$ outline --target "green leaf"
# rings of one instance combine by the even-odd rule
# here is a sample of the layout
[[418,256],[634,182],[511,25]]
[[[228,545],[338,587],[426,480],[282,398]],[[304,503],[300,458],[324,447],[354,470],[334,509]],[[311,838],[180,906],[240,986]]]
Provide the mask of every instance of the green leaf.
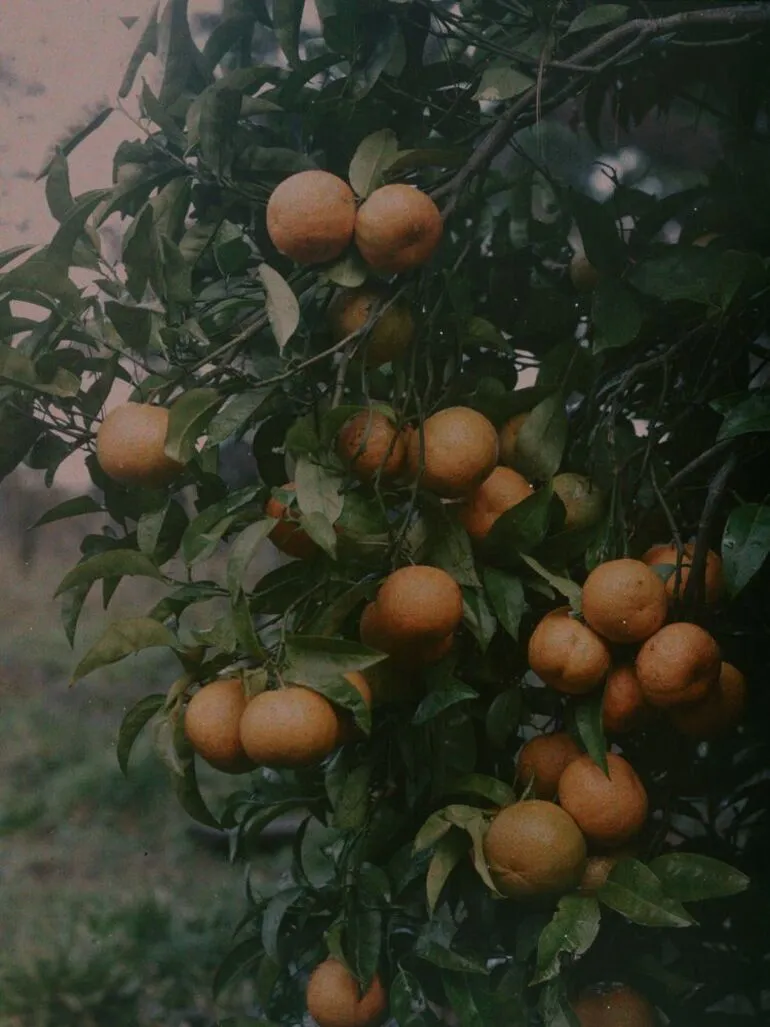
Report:
[[255,522],[243,530],[234,542],[229,555],[227,567],[227,587],[231,594],[235,595],[243,589],[243,580],[250,564],[263,543],[276,523],[275,519],[269,518]]
[[231,89],[212,86],[205,90],[197,100],[197,126],[193,126],[193,141],[196,135],[202,159],[217,176],[222,177],[229,173],[234,151],[234,136],[241,113],[242,99],[240,92]]
[[501,515],[496,521],[484,542],[484,550],[499,559],[507,561],[521,552],[528,552],[540,544],[547,534],[551,513],[552,489],[549,485],[540,489]]
[[457,1018],[462,1027],[485,1027],[503,1022],[509,1027],[510,1021],[507,1011],[501,1010],[496,1002],[488,979],[482,976],[447,972],[442,975],[442,981],[449,1007]]
[[337,535],[333,525],[324,514],[317,510],[307,515],[303,514],[300,518],[299,523],[301,527],[317,545],[333,559],[337,560]]
[[627,5],[619,4],[599,4],[585,8],[570,24],[566,34],[574,33],[591,29],[617,24],[626,20],[629,9]]
[[748,584],[764,563],[770,550],[770,507],[759,504],[745,504],[733,510],[729,516],[724,529],[721,546],[724,578],[729,596],[734,597]]
[[517,732],[523,708],[522,694],[519,687],[504,690],[494,698],[488,710],[486,718],[486,730],[487,736],[492,746],[497,749],[503,749],[512,735]]
[[543,1027],[582,1027],[571,1007],[563,978],[560,976],[547,982],[541,991],[538,1003],[538,1008],[542,1019]]
[[533,79],[513,67],[493,67],[485,70],[473,99],[479,101],[504,101],[524,93],[534,85]]
[[278,42],[285,55],[291,67],[297,67],[300,63],[299,49],[300,29],[306,0],[274,0],[273,7],[273,25]]
[[348,953],[352,971],[365,989],[370,986],[379,963],[382,945],[382,915],[378,907],[383,901],[382,893],[372,894],[371,888],[365,886],[366,877],[363,873],[359,873],[355,888],[352,892],[353,901],[349,905],[344,935],[346,952]]
[[215,550],[234,519],[237,513],[252,502],[258,494],[258,487],[250,486],[231,493],[224,499],[208,507],[192,520],[185,531],[181,541],[181,556],[189,566],[208,558]]
[[609,776],[609,769],[607,759],[607,745],[604,733],[602,708],[603,704],[601,691],[591,697],[575,703],[572,708],[574,713],[575,725],[583,745],[593,761],[602,769],[605,774]]
[[162,709],[165,703],[165,696],[161,694],[155,694],[144,697],[140,700],[127,712],[122,721],[119,731],[116,750],[118,764],[123,774],[128,776],[128,765],[130,754],[137,739],[141,732],[154,715]]
[[427,1009],[427,1003],[423,990],[417,977],[405,970],[399,969],[392,981],[388,994],[390,1012],[399,1027],[422,1027],[422,1015]]
[[383,73],[398,76],[404,69],[406,61],[406,48],[404,34],[397,18],[392,16],[384,19],[380,22],[373,46],[362,60],[356,62],[349,79],[350,93],[354,100],[360,101],[366,97],[378,82]]
[[416,725],[424,724],[431,720],[450,707],[460,702],[478,698],[478,692],[450,674],[439,680],[436,687],[432,688],[421,702],[413,716],[412,723]]
[[154,326],[157,315],[151,310],[142,306],[129,305],[113,301],[107,301],[105,305],[105,312],[114,326],[123,341],[130,350],[143,354],[147,352],[153,334]]
[[636,297],[627,287],[615,278],[604,277],[599,282],[593,294],[591,316],[594,327],[593,352],[598,353],[607,349],[624,347],[636,339],[642,326],[642,312]]
[[263,955],[263,946],[260,938],[248,938],[238,944],[226,955],[217,968],[212,983],[212,991],[214,999],[218,998],[228,984],[250,971]]
[[51,214],[57,221],[62,222],[73,205],[73,200],[70,188],[69,173],[67,159],[58,147],[55,154],[50,162],[46,179],[46,199]]
[[165,448],[165,452],[168,457],[182,464],[188,463],[195,454],[197,441],[204,431],[215,410],[221,403],[222,398],[218,390],[211,388],[194,388],[183,393],[169,408],[169,420]]
[[750,879],[737,869],[719,860],[704,855],[678,852],[660,855],[649,863],[649,868],[659,878],[667,895],[682,902],[700,901],[709,899],[727,897],[740,893],[749,887]]
[[104,512],[104,508],[91,497],[86,495],[72,498],[64,501],[46,512],[32,525],[30,530],[41,526],[72,517]]
[[554,574],[548,570],[534,558],[525,554],[520,554],[522,560],[533,570],[569,601],[572,610],[579,613],[582,606],[582,590],[580,586],[568,578]]
[[66,269],[61,263],[48,258],[44,252],[34,254],[21,264],[17,265],[0,277],[0,286],[4,292],[17,290],[34,292],[62,303],[68,311],[78,311],[81,306],[81,293],[67,276]]
[[118,662],[127,656],[149,648],[160,647],[176,648],[178,643],[174,634],[166,627],[153,618],[141,617],[118,621],[110,625],[104,633],[79,662],[72,674],[71,684],[97,669]]
[[300,682],[328,699],[335,705],[352,714],[356,725],[365,735],[369,735],[371,731],[371,712],[366,702],[356,687],[346,680],[342,673],[336,676]]
[[514,640],[518,641],[521,619],[527,607],[522,583],[519,578],[498,569],[485,567],[482,573],[484,588],[495,614],[503,628]]
[[689,927],[696,922],[681,903],[667,895],[660,880],[652,870],[636,859],[624,859],[613,867],[606,882],[597,893],[599,900],[634,923],[650,927]]
[[193,301],[192,286],[192,267],[184,258],[178,245],[166,236],[160,236],[160,253],[163,283],[163,289],[166,301],[171,303],[188,304]]
[[717,435],[717,440],[721,441],[738,437],[746,434],[766,432],[770,431],[770,391],[761,391],[749,396],[742,402],[731,408],[727,413]]
[[221,444],[232,436],[240,436],[256,416],[263,404],[267,403],[272,395],[270,391],[256,389],[240,393],[233,397],[215,414],[208,427],[206,446],[211,447]]
[[386,658],[383,654],[358,643],[342,639],[303,635],[287,635],[285,649],[286,662],[285,678],[300,684],[317,685],[351,671],[358,670],[362,671]]
[[472,345],[487,349],[491,349],[507,353],[512,353],[512,347],[499,330],[489,321],[480,317],[472,317],[465,326],[463,332],[463,341],[465,345]]
[[262,942],[266,953],[269,957],[282,965],[282,961],[279,949],[279,937],[282,924],[288,911],[303,895],[303,889],[298,887],[291,887],[280,891],[271,899],[265,908],[262,919]]
[[372,768],[366,763],[352,768],[345,777],[341,787],[335,797],[333,805],[334,811],[334,824],[340,831],[358,831],[365,825],[369,803],[369,790]]
[[22,388],[28,388],[36,392],[58,397],[71,398],[77,395],[80,389],[80,381],[75,375],[61,367],[57,368],[51,380],[46,382],[39,375],[36,367],[31,358],[18,349],[8,346],[0,345],[0,379]]
[[569,956],[578,959],[589,949],[596,939],[600,925],[600,909],[598,901],[593,897],[585,897],[577,895],[568,895],[561,898],[552,919],[542,932],[538,942],[536,969],[532,984],[540,984],[555,977],[560,973],[563,956]]
[[398,142],[396,134],[390,129],[383,129],[365,137],[358,146],[350,164],[348,175],[351,186],[359,197],[365,198],[384,183],[384,173],[396,157],[398,150]]
[[29,245],[20,245],[0,251],[0,269],[13,262],[20,256],[30,251],[34,246]]
[[134,550],[115,549],[86,559],[67,573],[56,590],[55,597],[71,589],[92,585],[97,580],[108,578],[119,578],[125,576],[143,576],[162,581],[164,576],[147,556]]
[[485,798],[497,806],[505,806],[511,804],[515,798],[515,794],[513,788],[496,778],[484,774],[470,773],[449,780],[447,787],[448,793],[464,793],[471,794]]
[[568,197],[568,203],[578,226],[586,256],[590,262],[598,271],[611,275],[618,275],[626,263],[626,249],[609,205],[600,203],[586,195],[572,191]]
[[104,124],[115,109],[108,105],[84,123],[75,127],[66,138],[58,139],[55,154],[44,166],[37,177],[38,181],[47,175],[54,160],[60,155],[66,158],[87,138],[100,127]]
[[363,284],[368,276],[368,269],[360,255],[356,250],[351,249],[344,254],[332,265],[324,269],[322,273],[323,279],[345,288],[356,288]]
[[133,86],[139,68],[147,55],[156,53],[158,41],[158,13],[160,2],[153,5],[142,32],[132,53],[120,84],[118,94],[121,99],[125,99],[129,94]]
[[297,460],[294,477],[298,505],[301,512],[306,515],[320,513],[332,524],[336,523],[342,512],[344,501],[342,490],[344,480],[342,475],[334,474],[306,457],[301,457]]
[[479,587],[480,583],[476,569],[470,538],[458,520],[442,505],[437,504],[426,510],[429,543],[426,558],[430,563],[444,570],[462,586]]
[[463,955],[429,938],[420,937],[414,947],[413,953],[416,957],[442,969],[467,973],[488,974],[488,970],[484,963],[471,957]]
[[482,652],[485,654],[497,629],[497,620],[482,590],[464,587],[462,591],[463,595],[463,622],[471,632],[477,641]]
[[482,811],[478,807],[464,804],[451,804],[431,814],[419,830],[413,844],[413,853],[418,853],[436,844],[454,826],[465,830],[466,826],[478,817]]
[[563,396],[557,392],[536,405],[529,414],[519,431],[516,442],[516,459],[517,469],[527,478],[532,481],[551,479],[560,466],[566,443],[568,430],[568,424]]
[[172,778],[177,799],[181,807],[194,821],[215,829],[221,828],[219,822],[207,806],[200,792],[197,777],[194,760],[190,759],[185,765],[183,774],[174,774]]
[[263,261],[257,270],[265,290],[266,298],[266,309],[269,321],[280,350],[282,350],[297,330],[300,319],[300,309],[298,300],[290,286],[280,274]]
[[156,550],[164,524],[171,508],[171,499],[164,494],[160,494],[157,498],[142,514],[137,522],[137,544],[141,552],[152,558]]
[[247,597],[244,592],[239,592],[231,598],[231,618],[237,641],[243,650],[251,656],[260,661],[264,661],[266,657],[266,652],[260,640],[255,626],[254,619]]
[[628,281],[635,289],[664,301],[688,301],[704,305],[724,306],[725,296],[725,276],[733,277],[734,269],[732,261],[725,261],[726,254],[714,249],[688,246],[667,247],[671,251],[661,256],[653,256],[638,262],[628,276]]

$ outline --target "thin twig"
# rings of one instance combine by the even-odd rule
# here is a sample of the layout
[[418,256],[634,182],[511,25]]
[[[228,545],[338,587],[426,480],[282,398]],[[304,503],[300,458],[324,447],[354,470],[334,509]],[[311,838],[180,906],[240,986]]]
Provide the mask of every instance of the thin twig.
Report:
[[662,489],[664,495],[674,491],[685,480],[708,463],[716,456],[721,454],[731,447],[733,440],[723,440],[703,452],[682,468],[666,482]]
[[737,463],[736,453],[731,453],[723,463],[710,483],[700,519],[690,571],[684,592],[685,603],[692,609],[696,608],[705,595],[705,580],[710,539],[720,501]]

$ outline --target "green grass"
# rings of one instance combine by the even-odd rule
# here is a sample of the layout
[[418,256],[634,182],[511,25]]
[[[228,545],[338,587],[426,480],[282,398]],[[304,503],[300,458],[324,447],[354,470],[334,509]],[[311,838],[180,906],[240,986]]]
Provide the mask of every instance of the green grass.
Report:
[[[46,545],[25,572],[10,559],[0,609],[0,1027],[209,1027],[230,1004],[236,1009],[248,1000],[249,983],[238,984],[217,1010],[211,998],[211,979],[244,908],[242,868],[229,866],[224,853],[203,844],[173,796],[167,770],[153,752],[149,732],[137,743],[126,780],[116,764],[115,741],[123,712],[146,693],[165,691],[180,671],[176,660],[153,650],[96,673],[70,689],[66,682],[75,660],[58,622],[58,605],[50,596],[67,567],[76,560],[76,551]],[[112,614],[144,612],[154,594],[140,582],[122,584]],[[106,619],[96,596],[89,605],[77,645],[79,655],[102,631]],[[243,784],[204,768],[200,775],[205,795],[215,809],[226,793]],[[285,851],[265,856],[253,870],[253,884],[273,882],[287,862]]]

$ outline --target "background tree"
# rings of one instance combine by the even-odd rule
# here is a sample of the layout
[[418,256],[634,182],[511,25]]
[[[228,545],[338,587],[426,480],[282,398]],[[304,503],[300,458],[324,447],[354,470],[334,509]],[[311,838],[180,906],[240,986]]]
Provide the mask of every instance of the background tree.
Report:
[[[146,647],[169,646],[184,671],[165,695],[149,694],[123,721],[117,755],[125,768],[133,741],[150,720],[185,810],[205,824],[229,830],[233,859],[248,859],[264,826],[290,809],[303,810],[290,879],[274,895],[247,894],[247,910],[214,985],[221,990],[240,972],[256,975],[258,1022],[297,1023],[309,1005],[320,1024],[371,1023],[385,1011],[408,1027],[440,1022],[449,1006],[461,1024],[602,1022],[581,986],[622,981],[640,1023],[653,1022],[652,1002],[676,1023],[729,1023],[768,1010],[761,972],[767,750],[761,677],[767,634],[767,338],[767,7],[763,4],[613,4],[324,0],[319,37],[301,38],[302,0],[232,3],[200,52],[190,34],[185,3],[173,0],[151,17],[120,91],[128,96],[146,53],[158,55],[165,70],[156,96],[144,82],[136,139],[117,148],[112,187],[72,198],[66,156],[110,111],[61,148],[46,170],[46,198],[61,227],[44,249],[3,253],[0,471],[25,461],[52,480],[62,459],[83,448],[100,502],[87,495],[48,512],[45,522],[104,509],[112,526],[82,540],[81,559],[57,588],[71,641],[85,597],[100,582],[106,607],[124,575],[146,575],[167,585],[168,596],[145,615],[113,623],[76,665],[75,679]],[[704,120],[725,156],[695,184],[659,197],[610,174],[611,196],[597,203],[553,155],[568,102],[598,143],[608,120],[627,130],[654,112]],[[250,771],[214,814],[197,789],[194,751],[227,772]],[[233,490],[220,461],[230,441],[246,439],[256,458],[251,480]],[[558,770],[519,760],[522,741],[560,731]],[[268,536],[293,559],[255,582],[248,568]],[[123,220],[120,260],[101,258],[98,226],[115,213]],[[119,381],[130,386],[135,406],[103,413]],[[404,208],[420,203],[415,227],[394,240]],[[72,268],[92,271],[94,287],[76,288]],[[224,573],[209,576],[207,559],[224,551]],[[334,234],[338,250],[306,250]],[[596,879],[582,879],[587,845]],[[609,825],[596,809],[622,813]]]

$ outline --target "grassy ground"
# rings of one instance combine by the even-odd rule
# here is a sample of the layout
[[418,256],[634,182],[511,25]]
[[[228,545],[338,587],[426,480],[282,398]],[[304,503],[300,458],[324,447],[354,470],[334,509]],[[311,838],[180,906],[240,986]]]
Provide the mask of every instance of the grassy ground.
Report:
[[[166,690],[177,673],[177,665],[151,652],[95,674],[69,690],[66,681],[74,660],[58,622],[58,605],[50,598],[56,584],[77,556],[77,548],[63,535],[45,540],[26,567],[16,556],[15,535],[4,521],[3,554],[6,573],[0,600],[0,841],[0,1027],[203,1027],[216,1022],[217,1014],[210,997],[210,979],[242,910],[243,869],[229,866],[223,853],[203,844],[171,794],[166,773],[144,738],[134,751],[128,781],[120,774],[115,757],[115,736],[123,713],[141,694]],[[267,854],[254,871],[255,882],[273,880],[286,861],[285,853]],[[142,613],[151,597],[133,582],[116,597],[116,612],[140,602]],[[88,612],[79,649],[98,633],[104,617],[96,602]],[[234,785],[203,774],[203,787],[216,806],[217,793]],[[236,992],[229,999],[236,1006],[246,997]]]

